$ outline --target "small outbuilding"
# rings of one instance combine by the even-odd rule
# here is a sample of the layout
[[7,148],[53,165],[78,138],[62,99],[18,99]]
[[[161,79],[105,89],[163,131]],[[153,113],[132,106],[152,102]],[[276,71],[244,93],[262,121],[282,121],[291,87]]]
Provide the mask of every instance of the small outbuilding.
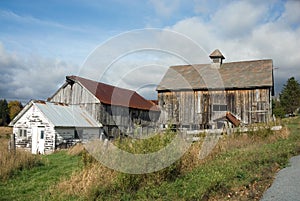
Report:
[[34,100],[29,102],[17,116],[11,121],[10,126],[13,126],[13,133],[15,137],[15,141],[16,147],[29,150],[34,154],[48,154],[59,148],[67,147],[83,140],[98,139],[102,137],[102,125],[94,119],[83,109],[77,105],[70,105],[59,103],[54,103]]

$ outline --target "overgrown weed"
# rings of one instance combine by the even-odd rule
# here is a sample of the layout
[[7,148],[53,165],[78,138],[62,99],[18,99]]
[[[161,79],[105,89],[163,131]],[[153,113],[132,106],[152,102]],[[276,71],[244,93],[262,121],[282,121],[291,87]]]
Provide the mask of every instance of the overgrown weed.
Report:
[[8,148],[9,136],[13,129],[5,127],[0,127],[0,137],[1,135],[0,142],[0,180],[4,181],[8,179],[14,175],[15,173],[24,169],[28,169],[38,165],[42,164],[40,157],[37,155],[33,155],[30,153],[26,151],[17,149],[18,150],[13,151],[9,151]]
[[[295,144],[291,143],[291,134],[289,129],[285,127],[280,131],[271,131],[270,126],[260,125],[256,125],[247,132],[230,135],[225,135],[219,139],[218,143],[207,157],[201,160],[199,158],[199,153],[203,143],[203,139],[192,144],[186,153],[177,161],[169,167],[154,173],[133,175],[117,172],[106,167],[93,160],[88,160],[84,158],[89,158],[88,153],[82,152],[82,156],[86,155],[82,160],[86,160],[85,164],[91,164],[86,166],[80,173],[76,173],[68,180],[63,181],[57,186],[60,193],[67,195],[75,195],[91,199],[105,200],[136,199],[163,199],[166,197],[173,199],[186,200],[200,198],[204,199],[219,198],[226,196],[234,197],[238,200],[242,195],[248,199],[258,199],[272,180],[274,173],[286,165],[289,157],[297,152]],[[145,153],[154,152],[162,148],[172,140],[175,134],[171,133],[166,135],[158,135],[148,139],[140,140],[124,139],[115,142],[119,147],[132,153]],[[299,140],[294,142],[300,144]],[[292,122],[286,122],[287,125]]]

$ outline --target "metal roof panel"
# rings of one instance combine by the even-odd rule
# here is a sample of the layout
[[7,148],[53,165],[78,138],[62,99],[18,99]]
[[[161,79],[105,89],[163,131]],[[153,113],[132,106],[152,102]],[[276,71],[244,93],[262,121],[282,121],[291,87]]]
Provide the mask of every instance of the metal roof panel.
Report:
[[87,127],[85,128],[92,127],[101,127],[101,124],[99,123],[87,113],[87,112],[80,108],[80,106],[74,105],[68,105],[55,103],[47,102],[42,103],[40,102],[34,102],[34,105],[39,108],[39,109],[52,124],[57,127]]

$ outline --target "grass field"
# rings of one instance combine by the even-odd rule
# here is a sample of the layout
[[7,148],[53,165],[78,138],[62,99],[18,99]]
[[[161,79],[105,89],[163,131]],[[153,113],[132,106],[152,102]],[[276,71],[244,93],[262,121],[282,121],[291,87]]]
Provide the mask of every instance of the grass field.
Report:
[[7,147],[9,136],[12,132],[11,128],[4,127],[0,127],[0,149],[1,153],[0,158],[0,200],[39,200],[43,197],[47,197],[48,189],[57,183],[62,179],[70,175],[74,171],[79,171],[82,165],[80,157],[67,155],[65,150],[51,155],[43,156],[37,156],[24,151],[18,150],[15,154],[8,152]]
[[40,164],[40,158],[29,153],[24,151],[18,150],[14,152],[10,152],[8,149],[8,144],[10,136],[11,132],[12,134],[12,129],[8,127],[0,127],[0,177],[0,181],[2,180],[6,180],[12,176],[17,172],[24,169],[30,168],[36,166]]
[[41,157],[42,164],[33,168],[24,170],[17,173],[11,178],[7,180],[0,183],[0,200],[40,200],[43,198],[48,196],[47,193],[49,193],[48,189],[57,183],[62,179],[70,176],[73,171],[79,171],[82,166],[79,157],[67,155],[65,151],[62,151],[54,154]]
[[92,160],[88,154],[79,149],[74,149],[68,152],[62,151],[40,158],[41,164],[33,167],[18,171],[9,178],[0,182],[0,200],[259,200],[263,193],[270,185],[276,172],[280,169],[288,165],[288,161],[291,156],[300,154],[300,118],[291,118],[284,121],[285,127],[282,131],[274,133],[267,129],[246,135],[239,134],[222,138],[209,156],[203,160],[198,160],[197,155],[202,142],[195,143],[185,155],[171,167],[155,173],[139,175],[128,175],[111,170]]

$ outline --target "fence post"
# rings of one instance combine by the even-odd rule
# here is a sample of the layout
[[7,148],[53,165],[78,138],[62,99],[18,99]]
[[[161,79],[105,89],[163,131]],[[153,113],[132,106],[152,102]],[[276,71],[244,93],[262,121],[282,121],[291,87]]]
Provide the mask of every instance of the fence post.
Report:
[[15,139],[15,134],[11,134],[9,142],[9,148],[8,146],[9,151],[15,153],[16,148]]
[[182,128],[181,130],[180,128],[181,138],[187,140],[187,128]]

